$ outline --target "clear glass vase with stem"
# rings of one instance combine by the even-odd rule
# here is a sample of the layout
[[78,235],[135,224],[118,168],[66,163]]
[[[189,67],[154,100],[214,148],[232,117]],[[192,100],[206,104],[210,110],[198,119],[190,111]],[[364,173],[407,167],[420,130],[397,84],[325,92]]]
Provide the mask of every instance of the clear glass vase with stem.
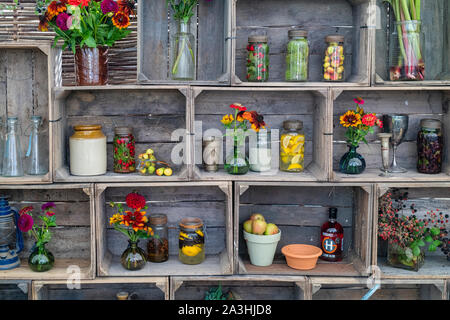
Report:
[[173,35],[171,41],[172,57],[170,67],[170,76],[172,80],[180,80],[184,81],[195,80],[195,76],[196,62],[195,53],[196,44],[194,35],[190,31],[189,20],[180,20],[179,23],[178,32]]

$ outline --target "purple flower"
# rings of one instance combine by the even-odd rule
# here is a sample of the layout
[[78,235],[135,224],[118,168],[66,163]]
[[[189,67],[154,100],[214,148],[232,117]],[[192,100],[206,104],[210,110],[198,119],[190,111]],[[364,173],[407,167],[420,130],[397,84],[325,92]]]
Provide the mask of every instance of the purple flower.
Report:
[[56,21],[57,26],[63,31],[65,31],[69,29],[67,25],[67,20],[68,20],[70,16],[66,13],[63,12],[58,15]]
[[23,232],[27,232],[31,230],[33,226],[34,222],[33,218],[29,215],[28,214],[24,214],[20,216],[18,220],[18,226],[19,230]]
[[48,210],[46,209],[53,208],[55,206],[54,202],[48,202],[44,204],[43,204],[41,208],[42,210],[43,211]]
[[106,14],[110,12],[116,13],[119,9],[119,7],[117,3],[115,1],[111,0],[103,0],[101,3],[101,7],[103,14]]

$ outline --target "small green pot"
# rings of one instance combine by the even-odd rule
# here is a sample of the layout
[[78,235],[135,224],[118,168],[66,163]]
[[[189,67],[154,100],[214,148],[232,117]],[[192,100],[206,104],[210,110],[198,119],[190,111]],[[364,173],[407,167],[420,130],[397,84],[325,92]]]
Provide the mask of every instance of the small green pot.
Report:
[[247,233],[244,229],[244,238],[246,241],[251,264],[257,266],[270,266],[273,262],[274,257],[278,243],[281,237],[281,229],[277,234],[273,235],[258,235]]

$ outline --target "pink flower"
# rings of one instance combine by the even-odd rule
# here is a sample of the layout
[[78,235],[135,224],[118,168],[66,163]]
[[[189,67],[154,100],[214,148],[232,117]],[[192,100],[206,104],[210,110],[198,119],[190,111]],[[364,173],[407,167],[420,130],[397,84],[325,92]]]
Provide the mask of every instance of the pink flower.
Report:
[[377,120],[378,120],[375,114],[365,114],[362,119],[362,123],[367,126],[370,127],[374,126]]
[[51,211],[47,211],[46,214],[47,216],[51,217],[55,215],[55,213]]
[[67,25],[67,20],[69,19],[69,15],[67,13],[63,12],[64,13],[61,13],[57,16],[56,23],[60,30],[61,29],[62,31],[66,31],[70,28]]
[[119,8],[118,4],[115,1],[111,0],[103,0],[101,3],[101,7],[103,14],[107,14],[107,13],[111,12],[115,13],[118,12]]
[[360,97],[357,97],[353,100],[356,104],[361,105],[362,105],[366,102]]
[[31,230],[33,226],[34,222],[33,218],[29,215],[28,214],[24,214],[20,216],[18,220],[18,226],[19,230],[23,232],[27,232]]

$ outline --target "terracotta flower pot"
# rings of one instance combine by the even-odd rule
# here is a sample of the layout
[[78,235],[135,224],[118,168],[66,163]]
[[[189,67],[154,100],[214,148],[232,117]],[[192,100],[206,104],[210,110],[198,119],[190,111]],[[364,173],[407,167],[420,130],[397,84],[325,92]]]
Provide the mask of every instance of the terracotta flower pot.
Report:
[[310,270],[315,268],[317,263],[318,257],[322,255],[322,250],[319,248],[311,245],[297,244],[292,244],[283,247],[281,251],[285,255],[288,266],[294,269],[303,270]]
[[75,55],[75,66],[76,82],[78,86],[87,86],[106,85],[108,80],[108,47],[99,47],[95,48],[83,47],[84,48],[77,47]]

